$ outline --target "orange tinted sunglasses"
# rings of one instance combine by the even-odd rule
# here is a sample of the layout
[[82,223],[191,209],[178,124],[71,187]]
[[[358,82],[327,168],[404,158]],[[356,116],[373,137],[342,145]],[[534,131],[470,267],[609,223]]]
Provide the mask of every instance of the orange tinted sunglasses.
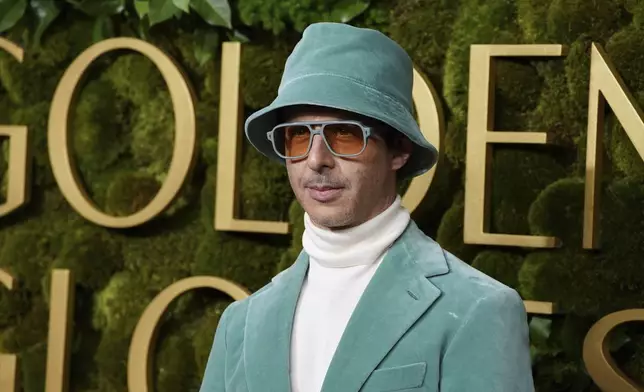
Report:
[[267,137],[272,143],[274,150],[283,159],[299,159],[307,156],[312,146],[313,136],[320,135],[331,153],[339,157],[353,157],[362,153],[366,149],[368,139],[372,134],[372,128],[357,121],[345,120],[339,121],[290,122],[278,125],[268,132]]

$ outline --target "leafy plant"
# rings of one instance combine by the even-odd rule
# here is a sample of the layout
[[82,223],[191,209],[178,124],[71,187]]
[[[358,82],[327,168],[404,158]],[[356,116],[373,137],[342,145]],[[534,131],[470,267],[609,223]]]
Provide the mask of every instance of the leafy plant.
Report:
[[[23,21],[32,31],[32,43],[35,47],[39,46],[44,32],[66,9],[78,11],[96,20],[91,33],[94,42],[100,41],[115,34],[113,18],[119,16],[133,18],[139,22],[138,34],[144,38],[148,36],[147,30],[152,27],[174,19],[178,20],[186,16],[195,16],[205,23],[205,27],[219,28],[224,30],[230,40],[248,41],[247,37],[233,26],[232,10],[228,0],[0,0],[0,34],[9,30]],[[371,0],[336,0],[331,2],[318,0],[304,7],[300,5],[294,6],[292,0],[284,2],[266,2],[262,0],[242,0],[238,5],[241,22],[247,26],[257,25],[276,34],[288,27],[300,32],[310,23],[325,21],[344,23],[348,23],[363,13],[370,7]],[[206,37],[200,37],[195,44],[202,46],[195,51],[202,62],[210,57],[205,55],[219,44],[218,31],[209,31]]]
[[7,30],[14,26],[23,16],[27,7],[27,0],[0,0],[0,32]]
[[76,10],[96,19],[96,23],[92,33],[95,42],[113,34],[112,17],[120,15],[127,17],[135,15],[145,27],[151,27],[167,21],[174,18],[179,19],[185,15],[196,15],[208,25],[223,28],[229,31],[233,37],[238,37],[239,33],[233,32],[231,9],[228,0],[28,0],[0,0],[0,33],[7,31],[25,19],[29,26],[36,26],[33,35],[33,44],[39,45],[42,35],[66,8]]
[[367,0],[309,0],[305,1],[293,0],[268,1],[263,0],[238,0],[237,5],[241,21],[247,25],[260,26],[264,29],[271,31],[276,35],[289,28],[301,32],[308,25],[315,22],[331,22],[348,23],[364,13],[371,6],[371,1]]

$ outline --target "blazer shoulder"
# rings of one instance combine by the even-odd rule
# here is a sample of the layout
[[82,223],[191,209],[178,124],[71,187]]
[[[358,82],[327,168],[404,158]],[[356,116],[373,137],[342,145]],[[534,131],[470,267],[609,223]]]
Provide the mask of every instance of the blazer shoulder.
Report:
[[228,325],[230,330],[239,330],[245,325],[246,315],[250,301],[255,297],[259,295],[275,283],[271,281],[256,291],[244,298],[236,300],[229,304],[225,309],[221,319],[226,316]]
[[449,275],[453,280],[469,286],[475,293],[483,295],[490,295],[500,291],[513,291],[513,288],[505,284],[481,271],[449,252],[445,250],[443,252],[450,271]]
[[525,326],[526,314],[523,300],[517,290],[499,281],[475,268],[449,252],[443,249],[442,254],[450,272],[428,278],[441,291],[440,298],[436,305],[437,314],[441,319],[450,341],[454,334],[466,324],[474,320],[476,327],[482,330],[493,320],[505,320],[508,324]]
[[487,297],[495,297],[499,298],[510,297],[514,300],[520,299],[517,290],[482,272],[443,248],[440,244],[428,236],[424,235],[414,238],[417,242],[415,245],[417,262],[426,265],[441,265],[443,273],[429,278],[443,293],[446,297],[456,299],[455,301],[468,307]]

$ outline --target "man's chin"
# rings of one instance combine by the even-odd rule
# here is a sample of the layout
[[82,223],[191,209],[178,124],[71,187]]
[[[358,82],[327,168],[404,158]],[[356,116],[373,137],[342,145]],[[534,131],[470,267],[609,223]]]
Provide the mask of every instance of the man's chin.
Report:
[[351,215],[346,212],[346,210],[338,207],[334,207],[327,205],[320,205],[309,209],[307,212],[314,224],[321,227],[329,229],[342,229],[350,225],[352,220]]

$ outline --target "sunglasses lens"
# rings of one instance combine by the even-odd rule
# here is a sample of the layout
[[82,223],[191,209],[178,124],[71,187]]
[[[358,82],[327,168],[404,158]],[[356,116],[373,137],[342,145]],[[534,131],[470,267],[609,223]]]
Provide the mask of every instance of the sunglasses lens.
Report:
[[330,124],[325,126],[324,131],[324,135],[330,147],[336,154],[349,155],[360,153],[364,147],[365,139],[362,128],[358,125],[354,124]]
[[286,157],[298,157],[306,154],[310,141],[310,130],[305,126],[293,125],[276,128],[273,133],[274,143],[275,147],[280,154]]

